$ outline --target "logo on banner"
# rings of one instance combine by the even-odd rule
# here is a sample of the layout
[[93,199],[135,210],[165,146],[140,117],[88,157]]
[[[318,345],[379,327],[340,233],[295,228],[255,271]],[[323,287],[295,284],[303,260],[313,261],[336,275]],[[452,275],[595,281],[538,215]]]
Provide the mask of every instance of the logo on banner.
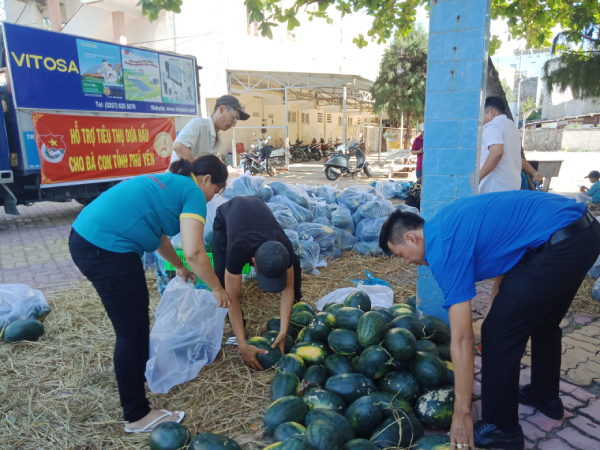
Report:
[[45,160],[50,163],[59,163],[63,158],[65,154],[66,150],[66,145],[63,140],[63,135],[39,135],[38,137],[42,142],[40,153]]
[[156,153],[160,156],[165,158],[170,157],[173,151],[173,140],[170,134],[165,132],[160,132],[156,137],[154,143],[154,148]]

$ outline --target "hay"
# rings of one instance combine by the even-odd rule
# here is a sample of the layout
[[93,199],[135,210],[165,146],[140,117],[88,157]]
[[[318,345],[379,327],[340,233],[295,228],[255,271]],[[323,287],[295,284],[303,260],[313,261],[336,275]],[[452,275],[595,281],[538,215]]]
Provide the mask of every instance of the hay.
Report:
[[[68,289],[45,295],[53,311],[45,322],[46,332],[39,342],[0,345],[0,449],[65,449],[80,450],[103,449],[148,449],[148,435],[126,435],[123,430],[122,415],[112,363],[114,331],[94,289],[89,282],[72,283]],[[235,439],[246,449],[261,449],[266,445],[260,442],[263,436],[262,417],[268,404],[270,382],[274,371],[256,372],[247,369],[239,355],[221,352],[213,364],[204,368],[196,379],[174,388],[166,395],[148,394],[154,408],[186,411],[184,424],[193,436],[205,431],[226,434]],[[416,271],[399,258],[370,258],[347,252],[342,259],[329,263],[319,276],[303,276],[304,300],[311,304],[334,289],[351,286],[350,278],[364,278],[364,268],[391,284],[396,294],[396,301],[403,301],[416,290]],[[252,336],[264,333],[267,319],[279,315],[279,295],[265,294],[253,283],[247,283],[243,289],[242,306],[246,314],[248,333]],[[149,272],[147,276],[151,297],[151,312],[155,309],[159,301],[154,272]],[[230,326],[226,325],[224,339],[231,333]]]
[[596,281],[596,279],[590,277],[586,277],[583,282],[578,291],[571,306],[574,311],[596,318],[600,317],[600,302],[593,299],[591,295],[593,286]]

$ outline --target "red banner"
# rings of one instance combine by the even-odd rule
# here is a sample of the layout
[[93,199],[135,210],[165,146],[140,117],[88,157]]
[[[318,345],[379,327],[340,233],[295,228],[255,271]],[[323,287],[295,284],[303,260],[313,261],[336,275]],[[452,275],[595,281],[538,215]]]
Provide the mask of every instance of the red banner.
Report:
[[176,135],[174,118],[124,118],[62,115],[39,113],[32,113],[35,136],[41,163],[41,185],[97,181],[163,172],[168,168]]

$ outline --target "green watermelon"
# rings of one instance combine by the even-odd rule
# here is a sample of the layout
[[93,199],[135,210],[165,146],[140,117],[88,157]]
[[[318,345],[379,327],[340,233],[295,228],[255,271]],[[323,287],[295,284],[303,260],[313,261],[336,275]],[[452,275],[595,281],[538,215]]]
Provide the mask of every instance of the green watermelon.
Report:
[[315,447],[306,440],[304,436],[293,436],[280,443],[282,444],[276,450],[315,450]]
[[394,317],[392,313],[387,309],[382,307],[372,307],[371,311],[379,313],[383,317],[386,324],[387,324],[392,321]]
[[417,342],[414,336],[409,331],[402,328],[392,328],[387,333],[383,344],[384,346],[392,356],[400,361],[407,361],[415,356],[417,349]]
[[409,369],[411,374],[423,385],[431,387],[439,387],[444,385],[447,383],[448,371],[446,366],[440,358],[430,353],[424,352],[417,352],[416,356],[409,363]]
[[149,444],[150,450],[178,450],[187,445],[188,441],[188,430],[180,424],[172,421],[170,422],[164,422],[157,425],[151,432],[149,438]]
[[387,310],[393,314],[397,311],[401,309],[405,309],[413,313],[415,312],[414,308],[407,304],[394,304]]
[[371,379],[379,379],[386,375],[389,371],[389,363],[391,359],[391,355],[381,346],[377,345],[367,347],[359,356],[357,364],[359,372]]
[[266,339],[262,337],[254,337],[247,340],[248,344],[255,346],[263,350],[267,350],[269,354],[257,354],[257,360],[264,370],[272,368],[279,360],[282,356],[281,352],[278,348],[272,349],[271,346],[273,344]]
[[[281,320],[280,317],[273,317],[267,321],[267,331],[274,331],[279,332],[281,324],[280,323]],[[295,339],[297,338],[298,332],[294,327],[289,327],[288,331],[288,335]]]
[[346,411],[345,415],[354,430],[356,436],[361,437],[368,437],[381,423],[384,420],[383,409],[379,402],[370,396],[365,396],[358,399],[350,405]]
[[402,328],[407,330],[411,332],[414,336],[417,341],[425,337],[425,327],[423,323],[415,317],[409,316],[400,316],[393,319],[389,324],[389,329],[398,328]]
[[263,418],[263,423],[269,436],[272,436],[276,428],[283,423],[290,422],[304,423],[307,413],[308,415],[309,408],[303,400],[296,396],[287,396],[279,399],[272,403],[267,409]]
[[241,450],[241,447],[233,440],[226,437],[207,432],[198,435],[193,439],[189,447],[189,450]]
[[296,374],[299,379],[303,378],[306,368],[304,360],[300,357],[298,355],[289,353],[290,354],[283,355],[276,365],[279,372],[291,372]]
[[324,366],[329,376],[333,376],[342,374],[347,373],[355,373],[356,369],[352,363],[345,357],[339,354],[333,354],[328,357],[325,361]]
[[273,440],[279,442],[284,441],[290,437],[298,435],[302,436],[306,433],[306,428],[302,425],[296,422],[285,422],[277,427],[273,435]]
[[299,391],[300,382],[296,374],[292,372],[278,372],[273,379],[270,386],[270,401],[274,402],[279,399],[284,397],[298,395]]
[[351,404],[359,398],[377,391],[377,388],[373,382],[373,381],[361,374],[355,373],[349,373],[330,377],[325,384],[325,389],[338,393],[347,404]]
[[447,435],[428,435],[430,436],[425,436],[416,441],[413,447],[411,447],[411,450],[455,450],[457,446],[450,446],[450,437]]
[[316,409],[310,411],[306,417],[306,425],[308,426],[313,422],[317,420],[323,420],[329,423],[338,430],[341,437],[344,442],[354,439],[354,432],[348,420],[342,414],[326,409]]
[[348,295],[343,303],[347,307],[352,307],[360,309],[365,312],[369,312],[371,309],[371,301],[369,297],[365,292],[361,291],[355,291]]
[[307,427],[306,438],[313,446],[317,450],[341,450],[344,443],[342,438],[338,430],[328,422],[321,419],[319,419],[314,421]]
[[292,313],[290,320],[290,325],[294,327],[298,332],[302,330],[305,326],[306,328],[312,320],[314,316],[310,313],[306,311],[298,311]]
[[302,358],[307,366],[318,365],[323,365],[326,359],[330,354],[326,345],[320,342],[308,341],[310,342],[304,342],[298,343],[292,348],[290,352],[299,356]]
[[378,447],[369,441],[365,439],[356,439],[349,441],[343,446],[342,450],[378,450]]
[[452,386],[454,386],[455,382],[454,375],[453,366],[451,362],[449,361],[444,361],[444,363],[446,366],[448,370],[448,378],[447,383]]
[[307,342],[311,341],[311,339],[308,327],[305,327],[300,331],[296,340],[294,341],[297,343],[303,342]]
[[439,354],[438,356],[444,361],[451,361],[451,355],[450,346],[445,344],[436,344]]
[[327,304],[326,304],[323,309],[323,312],[329,312],[333,314],[340,308],[344,306],[344,304],[342,303],[331,302]]
[[409,448],[415,441],[423,436],[423,428],[417,419],[411,415],[401,415],[397,418],[391,417],[385,420],[373,433],[370,440],[380,449],[397,448]]
[[275,450],[275,449],[279,450],[281,447],[282,442],[276,442],[268,446],[263,448],[263,450]]
[[382,406],[384,417],[386,418],[394,416],[394,413],[400,415],[404,413],[414,415],[413,409],[409,402],[400,395],[396,395],[386,392],[375,392],[369,395],[378,402]]
[[413,296],[408,297],[406,301],[406,304],[414,309],[416,309],[416,295],[411,295]]
[[13,343],[21,341],[36,341],[44,334],[44,326],[40,321],[33,319],[21,319],[13,322],[6,326],[4,333],[4,339],[9,343]]
[[327,342],[327,338],[330,332],[336,328],[335,316],[328,312],[322,312],[315,315],[312,319],[308,327],[310,335],[313,340],[325,343]]
[[427,339],[422,339],[418,341],[417,346],[417,350],[423,352],[427,352],[439,357],[439,351],[435,343]]
[[303,380],[307,381],[312,382],[322,387],[324,386],[326,381],[328,377],[326,370],[323,365],[312,365],[306,369]]
[[390,366],[390,371],[408,371],[408,361],[401,361],[396,358],[392,358]]
[[343,414],[346,410],[347,405],[338,394],[321,388],[313,388],[304,394],[303,399],[308,406],[310,410],[317,409],[328,409]]
[[445,344],[449,344],[451,339],[451,333],[449,328],[444,321],[434,316],[428,315],[424,315],[420,320],[425,326],[426,336],[430,338],[434,343]]
[[[268,340],[271,344],[272,345],[275,341],[277,338],[279,334],[279,332],[275,331],[269,331],[265,333],[261,336]],[[286,337],[285,348],[285,352],[288,353],[294,345],[295,343],[294,339],[288,334]]]
[[293,305],[292,311],[293,313],[301,311],[304,311],[308,312],[313,315],[315,314],[315,311],[313,307],[307,303],[303,302],[298,302]]
[[441,388],[432,390],[422,395],[417,401],[415,407],[417,417],[424,426],[430,428],[446,428],[451,426],[454,409],[455,394],[453,389],[445,388]]
[[393,314],[394,318],[401,317],[416,317],[415,313],[406,308],[400,308],[393,312]]
[[348,307],[343,307],[338,309],[335,313],[336,326],[339,328],[351,330],[356,331],[359,319],[366,313],[358,308]]
[[410,404],[414,404],[420,394],[421,390],[419,383],[414,376],[407,372],[391,372],[381,380],[379,386],[382,391],[390,393],[394,395],[399,395],[406,399]]
[[351,330],[338,328],[331,332],[328,337],[328,343],[330,348],[335,352],[341,355],[348,356],[354,356],[360,353],[363,348],[360,344],[357,337],[357,333]]
[[362,316],[359,320],[356,333],[358,341],[365,348],[372,345],[379,345],[384,339],[387,328],[384,320],[382,316],[376,312],[369,312]]

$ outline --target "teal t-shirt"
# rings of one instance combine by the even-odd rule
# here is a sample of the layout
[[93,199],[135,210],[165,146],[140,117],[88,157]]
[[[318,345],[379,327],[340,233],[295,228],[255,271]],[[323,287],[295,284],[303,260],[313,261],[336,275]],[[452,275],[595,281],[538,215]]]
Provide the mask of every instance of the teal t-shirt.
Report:
[[166,173],[164,174],[139,176],[118,184],[102,194],[81,211],[73,226],[76,232],[89,242],[103,249],[119,253],[136,252],[142,256],[144,252],[152,252],[158,250],[163,235],[172,236],[180,233],[180,218],[194,218],[205,224],[207,207],[205,195],[193,179],[186,176]]
[[595,203],[600,203],[600,181],[596,181],[591,187],[588,191],[587,194],[591,196],[592,196],[592,202]]

